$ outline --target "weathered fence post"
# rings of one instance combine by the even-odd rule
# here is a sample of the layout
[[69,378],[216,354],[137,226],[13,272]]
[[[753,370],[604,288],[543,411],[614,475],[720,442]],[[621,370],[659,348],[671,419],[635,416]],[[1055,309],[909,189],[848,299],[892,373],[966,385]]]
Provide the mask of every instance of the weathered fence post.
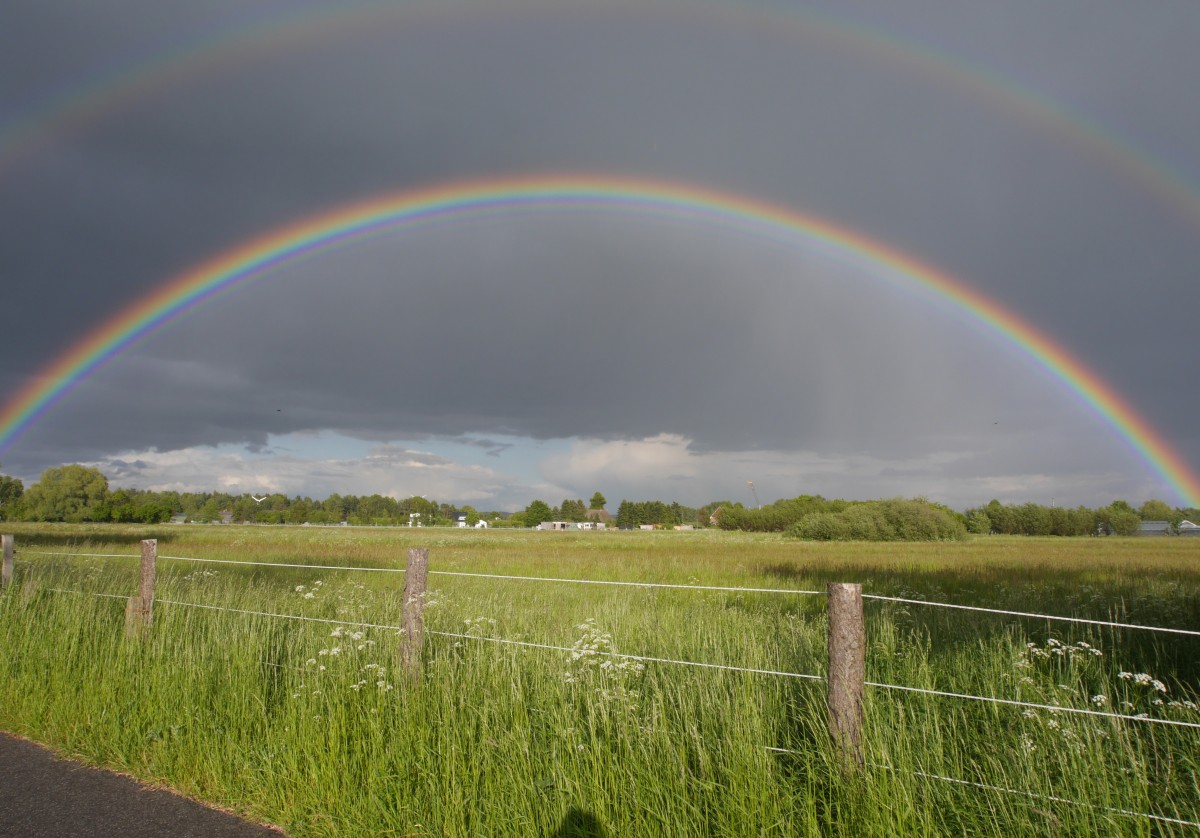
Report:
[[10,534],[5,534],[0,537],[0,544],[2,544],[3,557],[0,566],[0,589],[8,588],[12,583],[13,573],[14,543],[14,536]]
[[139,593],[128,600],[126,608],[126,636],[138,636],[143,629],[150,627],[152,621],[156,568],[157,542],[155,538],[141,541],[141,567]]
[[403,599],[403,626],[405,634],[402,649],[402,664],[410,680],[414,681],[420,676],[423,639],[423,616],[427,583],[428,563],[428,548],[410,548],[408,552]]
[[861,584],[831,583],[827,587],[829,628],[828,641],[829,664],[828,673],[828,716],[830,733],[845,769],[857,770],[862,764],[862,730],[864,717],[863,702],[865,674],[865,630],[863,616]]

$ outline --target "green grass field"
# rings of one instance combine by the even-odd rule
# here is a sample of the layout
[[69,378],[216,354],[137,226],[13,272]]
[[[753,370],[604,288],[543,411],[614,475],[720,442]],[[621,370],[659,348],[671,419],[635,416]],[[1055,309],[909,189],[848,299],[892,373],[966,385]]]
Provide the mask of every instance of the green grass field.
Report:
[[[1184,629],[1200,629],[1200,540],[982,538],[955,544],[816,544],[721,532],[599,533],[163,526],[157,528],[9,525],[18,545],[15,581],[0,599],[0,728],[285,828],[292,836],[647,835],[1193,835],[1197,828],[1141,815],[1200,821],[1200,729],[867,688],[864,770],[844,773],[827,739],[823,681],[606,657],[595,651],[821,676],[826,668],[826,616],[823,596],[702,590],[702,585],[822,591],[829,581],[861,583],[863,593]],[[868,600],[867,681],[1200,724],[1199,638]],[[423,675],[413,684],[398,669],[402,574],[198,563],[164,557],[401,569],[410,546],[431,548]],[[160,539],[155,625],[138,641],[125,637],[124,599],[136,590],[138,541]],[[678,584],[697,590],[600,586],[441,575],[437,571]],[[124,554],[126,558],[41,555],[61,552]],[[559,649],[499,644],[488,639],[515,640]]]

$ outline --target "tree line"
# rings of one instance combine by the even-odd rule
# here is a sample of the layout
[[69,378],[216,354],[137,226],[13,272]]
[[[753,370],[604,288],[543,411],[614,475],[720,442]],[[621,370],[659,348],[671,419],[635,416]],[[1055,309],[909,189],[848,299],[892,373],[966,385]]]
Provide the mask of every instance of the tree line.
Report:
[[1046,506],[1032,503],[1006,505],[996,501],[961,512],[921,499],[854,501],[803,495],[754,508],[725,500],[692,507],[675,502],[621,500],[615,516],[607,515],[605,496],[597,491],[589,500],[565,498],[555,507],[538,498],[516,513],[478,510],[470,505],[458,506],[418,496],[401,499],[375,494],[364,496],[333,494],[323,500],[273,493],[263,497],[215,492],[154,491],[111,487],[100,470],[76,464],[47,469],[28,490],[18,478],[0,474],[0,520],[163,524],[177,517],[196,522],[403,526],[454,526],[461,518],[470,527],[482,521],[493,527],[535,527],[546,521],[581,522],[593,517],[620,528],[692,526],[742,531],[786,533],[794,537],[825,540],[939,540],[963,538],[967,533],[1045,536],[1130,535],[1146,520],[1164,520],[1177,527],[1184,518],[1200,522],[1200,509],[1171,507],[1161,500],[1149,500],[1136,508],[1122,499],[1100,508]]

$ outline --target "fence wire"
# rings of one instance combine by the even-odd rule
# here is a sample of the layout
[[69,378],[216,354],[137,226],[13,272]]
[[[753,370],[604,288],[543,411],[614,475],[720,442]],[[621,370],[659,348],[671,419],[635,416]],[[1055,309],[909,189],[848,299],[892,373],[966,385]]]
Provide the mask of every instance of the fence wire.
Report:
[[1062,616],[981,607],[869,594],[863,594],[863,599],[896,602],[1002,615],[1086,624],[1106,627],[1153,631],[1200,637],[1200,631],[1149,626]]
[[[1200,822],[1190,821],[1168,816],[1097,805],[1052,795],[1046,795],[1029,791],[982,783],[920,771],[908,771],[891,766],[867,763],[868,767],[900,774],[908,774],[925,779],[941,781],[969,787],[1027,797],[1034,800],[1067,804],[1109,813],[1142,818],[1158,822],[1200,828]],[[799,751],[769,746],[765,746],[765,750],[776,753],[801,755]]]
[[[1119,720],[1200,729],[1200,723],[1156,718],[1145,715],[1127,715],[1056,705],[1050,705],[984,696],[864,681],[864,687],[905,692],[1066,713],[1095,716]],[[269,612],[263,612],[155,598],[155,603],[255,616],[396,631],[403,634],[403,627]],[[612,652],[596,651],[597,655],[625,659],[801,679],[825,681],[825,676],[644,656]],[[432,630],[425,630],[426,634],[515,646],[569,652],[579,652],[577,648]],[[54,592],[124,599],[128,598],[118,595],[47,588]]]
[[[727,586],[711,586],[670,583],[635,582],[475,573],[462,571],[442,571],[430,570],[427,574],[503,580],[644,588],[680,589],[740,593],[786,594],[812,596],[824,596],[828,592],[794,589],[754,588]],[[886,601],[974,612],[1052,621],[1200,637],[1200,631],[1165,627],[1160,627],[1020,611],[999,609],[873,594],[862,594],[864,600]],[[156,558],[193,562],[316,570],[396,573],[405,573],[405,568],[391,568],[294,564],[160,555]],[[134,555],[36,551],[22,550],[21,553],[40,555],[117,558],[141,558]]]

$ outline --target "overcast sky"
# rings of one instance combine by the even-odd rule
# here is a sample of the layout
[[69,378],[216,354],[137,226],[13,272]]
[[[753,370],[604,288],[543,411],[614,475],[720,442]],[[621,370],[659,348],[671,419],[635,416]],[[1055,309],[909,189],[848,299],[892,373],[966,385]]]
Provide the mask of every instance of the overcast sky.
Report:
[[[1098,374],[1196,471],[1200,469],[1197,272],[1200,262],[1200,4],[1013,0],[985,5],[921,0],[806,3],[804,13],[752,2],[517,2],[305,3],[7,0],[0,14],[0,401],[6,401],[73,343],[174,276],[225,250],[341,204],[455,180],[567,171],[667,180],[775,203],[833,223],[933,265],[1023,318]],[[1069,505],[1181,498],[1101,415],[1015,345],[967,314],[865,266],[828,260],[807,241],[599,205],[552,213],[514,210],[395,231],[282,269],[161,329],[91,376],[0,454],[0,469],[32,483],[45,467],[76,461],[98,466],[117,485],[159,489],[418,495],[493,510],[604,493],[608,499],[748,502],[812,493],[853,499],[919,495],[963,508],[996,499]]]

